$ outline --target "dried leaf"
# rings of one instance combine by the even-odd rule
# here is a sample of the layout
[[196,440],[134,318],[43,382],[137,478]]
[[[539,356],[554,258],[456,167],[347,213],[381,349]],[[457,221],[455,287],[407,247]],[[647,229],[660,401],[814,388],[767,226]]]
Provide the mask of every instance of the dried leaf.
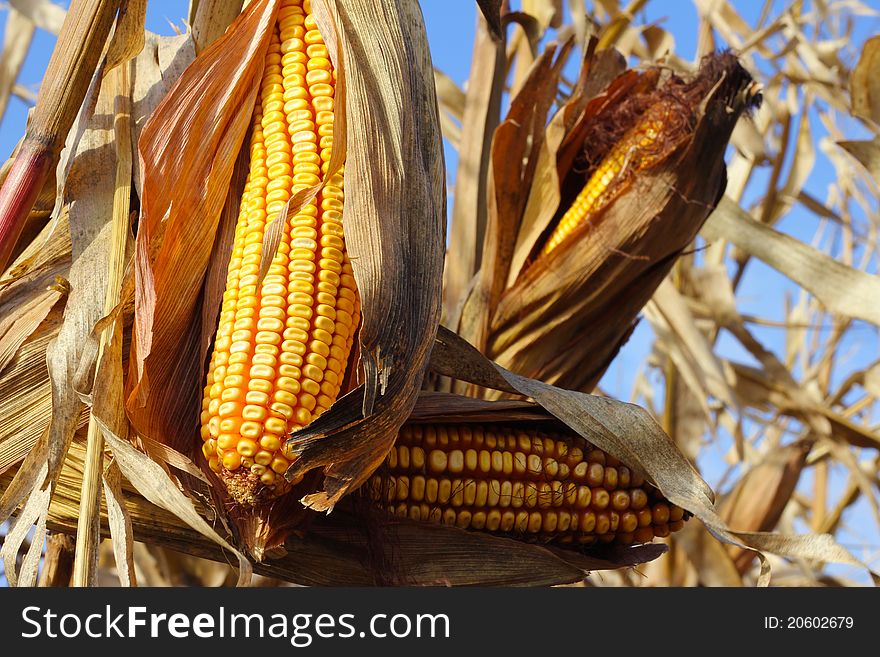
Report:
[[[802,441],[772,449],[741,478],[732,492],[726,496],[719,506],[719,512],[728,524],[743,530],[758,531],[770,531],[776,528],[783,511],[794,493],[811,446],[811,442]],[[730,547],[729,552],[739,572],[744,573],[755,557],[752,552]]]
[[111,462],[105,471],[103,477],[103,490],[106,503],[108,523],[110,530],[117,574],[121,585],[127,587],[137,586],[133,551],[134,543],[132,523],[126,507],[121,483],[122,475],[115,462]]
[[488,222],[482,248],[483,256],[476,284],[466,303],[458,333],[482,349],[487,339],[489,318],[501,295],[513,254],[515,238],[519,230],[519,220],[524,210],[530,185],[539,159],[544,152],[545,128],[547,114],[554,100],[565,53],[571,46],[570,40],[557,58],[555,46],[548,47],[536,62],[518,94],[513,99],[507,116],[495,131],[492,141],[489,186]]
[[190,5],[189,21],[197,54],[201,53],[205,48],[222,35],[227,28],[239,14],[244,0],[229,0],[219,3],[208,0],[191,0]]
[[490,146],[500,119],[500,108],[505,79],[505,45],[496,38],[490,36],[483,21],[478,20],[475,42],[462,119],[462,132],[459,151],[447,259],[444,269],[443,293],[444,297],[444,323],[450,326],[457,326],[460,313],[470,288],[472,279],[481,266],[487,219],[487,190],[490,161]]
[[880,125],[880,36],[874,36],[866,41],[862,48],[861,56],[850,78],[850,90],[853,115],[870,120]]
[[35,25],[27,16],[19,12],[13,7],[8,11],[4,34],[2,51],[0,51],[0,119],[5,113],[6,107],[14,86],[25,60],[35,31]]
[[[24,522],[44,527],[48,511],[48,504],[80,416],[82,404],[71,383],[91,329],[103,315],[105,292],[107,281],[107,257],[112,239],[112,222],[116,177],[116,162],[114,149],[105,147],[113,142],[116,88],[111,85],[99,85],[93,86],[69,140],[69,169],[63,159],[61,165],[67,171],[60,196],[69,207],[73,259],[70,271],[71,292],[66,303],[63,323],[55,341],[48,346],[46,354],[52,389],[52,418],[47,430],[26,461],[30,467],[23,468],[4,495],[0,510],[0,517],[4,518],[28,495],[28,486],[46,491],[49,497],[33,494],[27,504],[38,498],[46,502],[44,507],[19,516],[15,527]],[[100,71],[95,80],[101,80]]]
[[831,311],[880,325],[880,307],[873,301],[880,297],[880,281],[876,277],[851,268],[805,244],[796,239],[756,222],[734,202],[725,197],[703,227],[702,234],[707,240],[726,239],[744,251],[760,259],[808,290]]
[[49,0],[8,0],[8,4],[16,11],[26,16],[33,22],[35,26],[55,35],[59,34],[64,21],[66,12],[63,7]]
[[870,141],[865,140],[859,141],[841,141],[837,143],[859,161],[873,178],[876,183],[880,186],[880,137],[876,137]]
[[135,57],[143,50],[145,42],[145,32],[144,28],[146,16],[147,0],[127,0],[122,4],[106,56],[105,75],[117,66]]
[[[147,121],[161,101],[195,57],[194,41],[191,33],[170,37],[161,37],[151,32],[146,32],[144,48],[133,62],[132,87],[132,143],[136,145]],[[134,172],[134,185],[139,197],[143,198],[143,188],[140,158],[136,156],[133,158]]]
[[56,289],[48,289],[39,296],[17,308],[18,312],[0,319],[0,375],[16,354],[19,348],[33,333],[45,319],[53,307],[63,295],[61,291]]
[[154,504],[169,511],[197,531],[233,554],[238,558],[239,568],[239,585],[244,587],[250,580],[252,569],[250,564],[242,553],[236,550],[224,539],[199,515],[190,499],[180,491],[176,484],[170,479],[163,469],[147,456],[133,448],[128,442],[114,435],[112,431],[99,420],[105,438],[122,473],[144,497]]

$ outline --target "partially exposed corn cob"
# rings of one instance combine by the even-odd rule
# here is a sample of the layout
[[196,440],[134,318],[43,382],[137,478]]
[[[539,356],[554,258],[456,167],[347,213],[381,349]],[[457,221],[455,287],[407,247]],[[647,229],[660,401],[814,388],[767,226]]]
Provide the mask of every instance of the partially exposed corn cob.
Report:
[[593,214],[605,206],[620,188],[620,184],[635,174],[655,164],[665,153],[663,135],[664,128],[669,125],[670,119],[679,108],[679,102],[674,99],[664,99],[651,106],[632,128],[626,132],[601,161],[578,196],[561,218],[542,248],[542,254],[548,254],[562,243],[570,233]]
[[404,425],[394,449],[366,487],[369,495],[396,516],[521,537],[531,540],[586,544],[597,542],[644,543],[682,528],[686,512],[665,500],[659,491],[613,457],[577,437],[520,428],[473,424]]
[[295,193],[319,183],[327,174],[332,149],[335,74],[307,0],[283,0],[266,58],[250,144],[250,169],[241,203],[218,328],[204,392],[201,431],[204,455],[237,501],[248,505],[290,489],[282,475],[295,457],[282,446],[288,433],[300,429],[332,405],[339,393],[359,317],[359,301],[342,233],[343,173],[333,175],[315,199],[298,213],[288,217],[278,251],[262,282],[258,282],[264,231]]

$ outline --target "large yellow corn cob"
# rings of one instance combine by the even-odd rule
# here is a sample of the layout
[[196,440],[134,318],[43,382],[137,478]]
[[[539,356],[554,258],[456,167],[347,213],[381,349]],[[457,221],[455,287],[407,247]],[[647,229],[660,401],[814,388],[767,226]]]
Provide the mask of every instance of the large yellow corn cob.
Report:
[[656,147],[669,118],[674,101],[660,101],[648,109],[641,119],[617,141],[592,174],[582,190],[562,217],[542,248],[542,254],[546,255],[558,246],[578,226],[610,201],[624,179],[655,164],[663,156],[662,149]]
[[287,221],[278,251],[262,282],[258,281],[264,231],[296,192],[319,183],[327,173],[332,148],[335,74],[307,0],[283,0],[266,58],[250,145],[250,169],[240,208],[217,334],[204,391],[201,432],[204,456],[238,502],[249,505],[286,491],[290,487],[282,476],[295,456],[282,447],[288,433],[301,429],[335,402],[341,386],[360,312],[356,288],[342,234],[343,173],[333,175],[316,199]]
[[587,544],[597,542],[644,543],[682,528],[686,512],[665,500],[657,490],[611,456],[579,438],[533,430],[474,424],[409,425],[404,426],[384,465],[367,484],[368,494],[394,515],[541,541]]

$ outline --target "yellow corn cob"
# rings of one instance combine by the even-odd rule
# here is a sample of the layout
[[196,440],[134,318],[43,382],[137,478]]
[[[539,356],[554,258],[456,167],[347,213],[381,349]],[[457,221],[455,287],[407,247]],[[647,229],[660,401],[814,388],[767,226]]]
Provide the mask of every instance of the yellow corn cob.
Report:
[[619,183],[630,176],[655,164],[663,155],[662,149],[656,147],[672,110],[668,101],[661,101],[647,110],[645,114],[611,149],[601,162],[575,200],[562,217],[542,248],[542,254],[546,255],[558,246],[579,225],[609,202],[619,188]]
[[339,395],[360,312],[357,292],[342,234],[343,173],[333,175],[316,199],[287,221],[279,247],[264,279],[258,284],[264,231],[296,192],[319,183],[327,173],[332,146],[335,74],[310,9],[310,0],[283,0],[266,58],[259,96],[254,113],[250,152],[250,169],[240,207],[218,329],[204,391],[201,421],[203,452],[211,469],[220,474],[233,498],[246,506],[287,491],[290,486],[282,476],[295,456],[283,447],[287,434],[302,428],[329,407]]
[[611,456],[577,437],[492,425],[411,425],[404,426],[384,465],[368,482],[367,494],[393,515],[536,540],[589,545],[595,542],[644,543],[682,528],[686,512],[665,500],[657,490]]

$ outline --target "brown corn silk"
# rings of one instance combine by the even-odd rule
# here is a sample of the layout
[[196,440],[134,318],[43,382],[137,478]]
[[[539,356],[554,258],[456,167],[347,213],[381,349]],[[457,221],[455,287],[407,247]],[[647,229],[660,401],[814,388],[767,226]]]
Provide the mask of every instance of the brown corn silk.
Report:
[[[296,457],[285,444],[287,435],[306,426],[334,403],[340,392],[359,317],[359,301],[342,229],[343,173],[329,171],[333,139],[335,73],[308,0],[282,0],[268,48],[252,124],[250,144],[250,170],[243,193],[217,332],[202,403],[201,430],[204,454],[211,469],[219,474],[233,498],[242,505],[252,505],[290,490],[302,477],[287,481],[282,477]],[[264,277],[260,277],[268,227],[275,221],[285,221],[276,252]],[[313,200],[288,216],[286,205],[296,194],[317,185],[323,185]]]

